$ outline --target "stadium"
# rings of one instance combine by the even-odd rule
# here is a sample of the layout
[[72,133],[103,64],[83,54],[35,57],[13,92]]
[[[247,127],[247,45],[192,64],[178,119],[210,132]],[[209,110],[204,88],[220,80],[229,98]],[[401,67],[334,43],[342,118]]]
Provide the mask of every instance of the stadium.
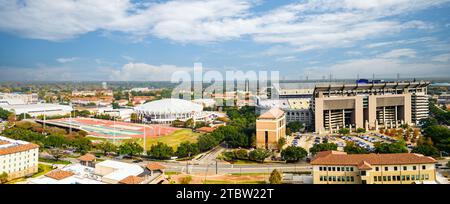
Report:
[[196,120],[201,120],[207,117],[203,112],[203,106],[186,100],[178,99],[161,99],[163,100],[154,101],[135,107],[135,111],[141,119],[148,123],[165,124],[169,124],[176,120],[185,121],[192,118]]

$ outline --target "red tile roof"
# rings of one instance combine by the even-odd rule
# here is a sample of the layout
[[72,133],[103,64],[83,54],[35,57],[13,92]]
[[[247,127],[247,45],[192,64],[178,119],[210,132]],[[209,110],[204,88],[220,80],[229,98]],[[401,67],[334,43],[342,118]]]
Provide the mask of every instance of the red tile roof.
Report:
[[91,154],[86,154],[77,158],[78,160],[83,161],[89,162],[94,161],[96,160],[96,156],[95,156]]
[[282,109],[277,108],[273,108],[259,116],[258,120],[259,119],[277,119],[283,116],[284,115],[284,111],[280,110]]
[[1,148],[0,151],[0,155],[12,154],[14,153],[26,151],[33,149],[39,148],[39,145],[34,144],[32,143],[28,143],[30,144],[19,145],[5,148]]
[[420,154],[407,153],[389,154],[352,154],[348,155],[344,152],[330,151],[317,153],[317,155],[311,162],[312,165],[337,165],[352,166],[356,166],[360,165],[365,166],[365,164],[360,162],[365,162],[370,165],[391,165],[414,164],[421,164],[436,163],[436,160],[430,157],[424,156]]
[[50,172],[45,175],[46,176],[50,178],[56,179],[57,180],[61,180],[69,177],[74,175],[74,173],[66,171],[60,170],[55,170]]
[[152,171],[157,170],[161,170],[166,168],[166,167],[158,163],[155,162],[147,164],[146,168],[147,166],[147,170],[148,169]]
[[129,176],[125,178],[118,182],[121,184],[141,184],[144,180],[144,178],[136,176]]

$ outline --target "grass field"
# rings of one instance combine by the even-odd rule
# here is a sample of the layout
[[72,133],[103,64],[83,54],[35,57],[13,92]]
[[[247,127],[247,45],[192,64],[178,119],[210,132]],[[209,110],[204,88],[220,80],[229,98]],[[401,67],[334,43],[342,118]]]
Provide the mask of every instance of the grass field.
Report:
[[[196,133],[189,129],[182,129],[176,131],[171,134],[164,136],[156,138],[147,138],[147,148],[148,148],[152,147],[150,146],[157,143],[157,142],[161,142],[166,144],[172,147],[176,150],[180,143],[187,141],[192,142],[196,142],[198,137],[203,134],[201,133]],[[139,144],[143,145],[143,139],[135,139]]]
[[[43,164],[38,164],[38,172],[30,177],[35,178],[45,174],[51,171],[52,171],[52,166]],[[15,179],[7,182],[6,184],[12,184],[25,181],[26,180],[23,176],[22,178]]]
[[51,159],[43,158],[39,158],[39,162],[42,162],[54,164],[61,164],[66,165],[71,164],[71,162],[62,160],[58,160],[58,161]]

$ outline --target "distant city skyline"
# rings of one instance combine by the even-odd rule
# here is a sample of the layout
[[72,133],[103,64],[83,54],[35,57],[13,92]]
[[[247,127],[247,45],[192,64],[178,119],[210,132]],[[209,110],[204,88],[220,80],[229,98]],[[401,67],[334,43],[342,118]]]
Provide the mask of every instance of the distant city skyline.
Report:
[[222,73],[229,70],[252,71],[280,71],[280,80],[329,79],[330,74],[335,79],[372,78],[372,73],[377,78],[397,79],[397,72],[403,79],[424,78],[450,78],[450,0],[400,0],[396,1],[360,0],[273,1],[263,0],[188,0],[184,1],[128,0],[117,1],[99,0],[95,1],[81,0],[77,1],[25,0],[0,0],[0,81],[169,81],[172,74],[177,71],[191,72],[196,62],[203,63],[204,71],[216,70]]

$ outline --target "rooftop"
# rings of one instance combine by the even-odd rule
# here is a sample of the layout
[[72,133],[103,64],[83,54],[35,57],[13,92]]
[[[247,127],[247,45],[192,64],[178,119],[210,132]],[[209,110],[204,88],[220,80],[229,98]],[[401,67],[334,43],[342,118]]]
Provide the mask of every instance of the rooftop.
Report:
[[353,166],[357,166],[366,169],[371,168],[371,165],[394,165],[417,164],[431,164],[436,163],[436,159],[419,154],[409,153],[387,154],[352,154],[348,155],[344,152],[332,151],[326,151],[324,152],[319,152],[316,156],[311,162],[312,165],[336,165]]
[[60,180],[70,177],[74,175],[74,173],[67,171],[59,170],[55,170],[53,171],[52,171],[46,174],[45,176],[56,180]]
[[35,144],[24,141],[16,140],[1,136],[0,137],[0,155],[12,154],[14,153],[26,151],[33,149],[39,148],[39,146]]
[[96,156],[91,154],[86,154],[77,158],[78,160],[83,161],[89,162],[94,161],[96,160]]
[[277,119],[283,116],[284,115],[284,111],[280,110],[282,109],[277,108],[273,108],[268,111],[262,114],[257,118],[260,119]]
[[141,184],[144,180],[144,178],[136,176],[129,176],[125,178],[122,180],[118,182],[121,184]]
[[152,114],[179,114],[196,112],[200,112],[203,110],[203,106],[192,102],[190,101],[179,99],[163,99],[161,100],[153,101],[136,107],[135,110],[137,111],[141,111]]
[[105,178],[117,181],[120,181],[131,175],[137,176],[145,171],[138,165],[115,161],[109,160],[107,160],[96,164],[96,170],[98,166],[101,166],[111,168],[115,170],[110,173],[102,176]]
[[162,165],[158,163],[154,162],[152,163],[147,164],[146,168],[147,166],[147,170],[148,169],[152,171],[156,170],[160,170],[165,169],[165,166]]

